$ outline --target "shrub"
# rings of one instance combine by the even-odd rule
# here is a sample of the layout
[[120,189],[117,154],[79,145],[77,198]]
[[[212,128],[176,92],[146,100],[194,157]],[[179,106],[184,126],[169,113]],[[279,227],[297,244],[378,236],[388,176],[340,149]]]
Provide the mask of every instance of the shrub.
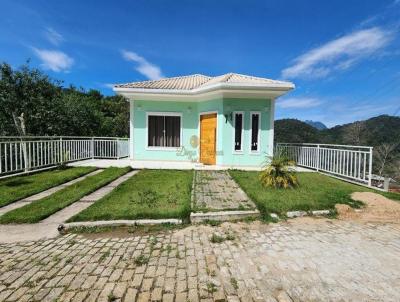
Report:
[[211,239],[209,240],[213,243],[222,243],[224,240],[225,242],[225,238],[221,236],[220,236],[217,234],[213,233]]
[[294,172],[295,162],[286,158],[288,157],[278,155],[278,156],[271,157],[271,159],[262,172],[260,172],[259,178],[262,185],[266,187],[283,188],[289,188],[294,187],[298,185],[298,180],[295,171]]
[[136,265],[141,266],[148,263],[149,261],[149,257],[144,256],[146,255],[141,254],[141,255],[135,258],[134,261]]

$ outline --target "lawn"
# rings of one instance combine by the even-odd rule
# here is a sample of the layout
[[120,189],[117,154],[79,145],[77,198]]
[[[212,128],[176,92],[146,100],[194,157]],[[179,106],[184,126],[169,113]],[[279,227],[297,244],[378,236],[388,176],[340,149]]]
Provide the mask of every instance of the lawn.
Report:
[[393,200],[400,201],[400,195],[399,193],[391,192],[380,192],[378,193],[388,198]]
[[70,221],[86,221],[101,220],[124,219],[139,219],[146,218],[150,219],[173,218],[189,218],[191,206],[190,205],[193,171],[173,170],[142,170],[125,182],[120,185],[112,192],[86,209],[70,219]]
[[390,193],[383,193],[369,189],[365,187],[356,185],[317,173],[308,173],[310,172],[297,173],[300,185],[297,189],[281,189],[265,188],[261,186],[258,178],[259,172],[254,172],[231,170],[230,174],[248,195],[257,205],[259,209],[263,214],[270,213],[284,214],[288,211],[297,210],[302,210],[306,211],[310,210],[331,209],[338,203],[347,204],[353,207],[360,207],[362,203],[352,200],[350,196],[352,192],[358,192],[371,191],[379,193],[389,198],[395,198],[400,199],[400,194]]
[[17,176],[0,180],[0,208],[13,202],[41,192],[50,188],[64,183],[79,177],[95,170],[97,168],[91,167],[75,167],[77,168],[57,169],[34,173],[29,175]]
[[46,218],[56,212],[79,200],[84,196],[89,194],[116,179],[129,171],[131,169],[130,168],[109,168],[95,175],[86,178],[49,196],[22,207],[6,213],[0,217],[0,223],[4,224],[11,223],[36,223]]

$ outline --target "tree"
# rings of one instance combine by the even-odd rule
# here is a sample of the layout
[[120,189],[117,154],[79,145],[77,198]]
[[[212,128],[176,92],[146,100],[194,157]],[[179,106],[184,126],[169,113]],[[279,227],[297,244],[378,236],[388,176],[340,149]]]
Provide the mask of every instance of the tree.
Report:
[[393,171],[394,169],[393,177],[396,181],[400,183],[400,159],[396,160],[393,164]]
[[349,125],[345,128],[343,129],[344,131],[344,142],[349,144],[356,145],[361,145],[363,141],[362,139],[364,134],[366,130],[366,126],[365,122],[362,122],[358,121]]
[[37,69],[31,69],[27,63],[17,70],[13,70],[10,65],[3,63],[0,66],[0,120],[6,121],[4,126],[0,126],[2,134],[11,135],[21,135],[19,136],[52,134],[58,130],[52,127],[57,123],[54,123],[58,116],[54,114],[61,105],[60,101],[61,89],[58,82],[51,81],[47,76]]
[[394,173],[392,172],[393,168],[392,163],[393,165],[396,159],[396,155],[395,151],[399,144],[397,143],[385,143],[375,148],[374,153],[378,168],[378,172],[379,176],[385,175]]
[[129,105],[123,97],[119,96],[104,97],[99,91],[95,90],[86,91],[82,88],[73,87],[63,88],[60,81],[53,80],[39,70],[30,67],[28,63],[15,70],[9,65],[3,62],[0,66],[0,136],[16,135],[23,136],[30,135],[43,136],[127,136],[129,132]]

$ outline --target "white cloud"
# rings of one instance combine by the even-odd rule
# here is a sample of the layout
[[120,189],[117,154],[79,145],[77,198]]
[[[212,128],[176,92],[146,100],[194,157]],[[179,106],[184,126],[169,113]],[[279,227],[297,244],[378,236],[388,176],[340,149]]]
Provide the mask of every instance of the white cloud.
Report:
[[323,102],[315,98],[297,97],[291,97],[293,98],[288,98],[280,100],[277,101],[277,106],[283,109],[296,108],[310,108],[319,106]]
[[112,88],[116,85],[115,84],[109,83],[105,83],[103,84],[102,85],[102,86],[110,89],[114,89]]
[[148,61],[143,57],[134,52],[130,51],[122,50],[122,55],[125,60],[137,63],[137,65],[135,68],[138,72],[142,74],[151,80],[157,80],[164,77],[161,70],[158,66],[153,64]]
[[392,38],[392,32],[384,30],[378,27],[375,27],[367,29],[359,30],[331,41],[319,47],[312,49],[295,59],[293,65],[283,70],[281,75],[285,78],[296,78],[300,77],[313,78],[319,78],[327,76],[333,71],[347,69],[353,65],[361,59],[373,54],[382,49],[389,43]]
[[336,104],[326,109],[328,113],[323,120],[327,125],[332,126],[348,123],[359,120],[364,120],[378,115],[392,113],[396,107],[396,103],[392,103],[390,100],[386,102],[382,100],[382,102],[378,104]]
[[49,69],[55,72],[67,71],[70,69],[74,62],[74,60],[69,56],[65,53],[60,51],[54,50],[41,49],[33,48],[33,50],[42,62],[42,66],[46,69]]
[[52,28],[46,28],[45,35],[48,41],[54,45],[57,46],[62,42],[64,41],[64,37],[59,33]]

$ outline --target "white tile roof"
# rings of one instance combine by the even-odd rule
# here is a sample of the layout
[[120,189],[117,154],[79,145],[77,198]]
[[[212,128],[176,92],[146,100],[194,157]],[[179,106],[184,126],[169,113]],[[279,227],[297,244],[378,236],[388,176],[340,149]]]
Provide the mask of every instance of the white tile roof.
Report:
[[212,77],[199,74],[184,76],[145,81],[122,84],[118,84],[114,86],[116,89],[120,88],[147,89],[178,90],[193,90],[197,88],[204,88],[216,84],[228,83],[233,84],[241,84],[244,86],[258,85],[263,86],[283,86],[294,87],[293,83],[251,76],[233,73],[229,73],[223,75]]

